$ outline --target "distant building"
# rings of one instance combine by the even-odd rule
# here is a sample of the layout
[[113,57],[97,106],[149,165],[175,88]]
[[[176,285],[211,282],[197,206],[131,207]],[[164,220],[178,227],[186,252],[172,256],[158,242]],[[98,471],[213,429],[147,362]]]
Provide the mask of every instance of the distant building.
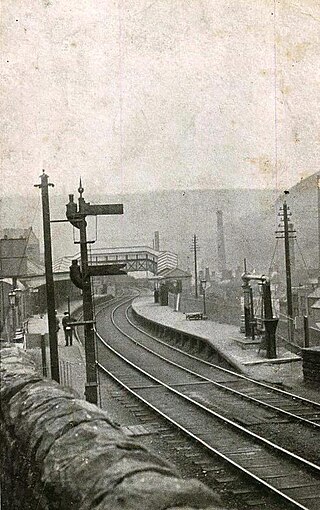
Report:
[[177,267],[178,263],[178,258],[176,254],[171,252],[165,251],[159,252],[159,253],[157,261],[157,274],[158,274],[162,271],[168,269],[173,269]]
[[27,258],[26,251],[27,245],[27,241],[24,237],[18,238],[8,238],[6,235],[2,238],[0,238],[0,278],[16,278],[20,275],[27,274]]
[[217,246],[218,268],[218,272],[222,274],[224,274],[226,270],[226,254],[225,243],[224,230],[223,217],[223,213],[221,210],[217,210],[216,215],[217,213]]
[[310,308],[310,316],[314,321],[316,323],[320,321],[320,299],[316,301],[315,302]]
[[0,230],[0,239],[24,239],[26,242],[26,249],[25,254],[28,259],[38,264],[41,264],[40,243],[31,226],[25,229],[21,228],[5,228]]
[[307,299],[307,306],[308,310],[307,311],[309,315],[312,315],[312,312],[314,305],[320,301],[320,287],[315,288],[312,292],[308,294]]
[[[303,179],[291,188],[289,194],[282,194],[278,196],[276,203],[277,210],[281,207],[285,199],[292,215],[296,222],[295,225],[296,235],[299,246],[294,262],[298,271],[299,265],[304,268],[308,266],[308,273],[315,273],[317,277],[319,274],[319,257],[320,251],[319,247],[320,243],[318,227],[319,227],[320,191],[318,187],[318,179],[320,172],[317,172],[304,179]],[[305,283],[307,276],[300,282],[298,278],[296,283]],[[294,284],[294,274],[292,274]]]
[[[32,227],[25,229],[7,228],[0,230],[0,336],[5,339],[9,340],[15,337],[16,330],[22,327],[22,322],[28,312],[27,308],[26,287],[18,280],[26,275],[39,274],[44,274],[44,268],[41,264],[40,249],[40,244],[38,239],[34,233]],[[9,292],[15,291],[19,289],[22,293],[19,297],[15,296],[13,303],[9,303]]]

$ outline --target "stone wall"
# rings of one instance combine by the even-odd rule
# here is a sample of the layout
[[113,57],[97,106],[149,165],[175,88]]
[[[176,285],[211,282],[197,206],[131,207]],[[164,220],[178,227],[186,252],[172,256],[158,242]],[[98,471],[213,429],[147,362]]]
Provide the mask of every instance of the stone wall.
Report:
[[118,425],[112,422],[107,413],[80,399],[73,393],[52,381],[44,379],[36,372],[31,358],[20,349],[4,348],[0,351],[1,357],[1,401],[0,422],[1,488],[2,510],[72,510],[104,510],[128,510],[211,509],[218,508],[214,493],[196,480],[182,478],[173,467],[124,434]]
[[[232,296],[231,298],[225,297],[218,297],[208,294],[206,297],[206,314],[210,320],[217,321],[222,323],[240,326],[241,308],[240,298],[237,302],[236,296]],[[203,296],[199,296],[197,299],[193,296],[182,293],[180,303],[180,311],[184,313],[193,312],[203,312]],[[174,295],[169,293],[169,306],[174,309]]]

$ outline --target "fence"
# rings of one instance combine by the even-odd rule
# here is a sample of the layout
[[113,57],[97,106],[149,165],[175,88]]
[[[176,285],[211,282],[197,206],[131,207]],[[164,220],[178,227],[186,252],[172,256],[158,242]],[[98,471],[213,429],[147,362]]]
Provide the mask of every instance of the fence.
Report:
[[308,346],[313,347],[320,345],[320,330],[315,326],[310,326],[310,324],[304,325],[304,317],[299,317],[291,318],[281,313],[279,315],[279,321],[277,329],[277,339],[281,342],[291,351],[296,353],[301,351],[301,349]]
[[[241,306],[240,300],[233,296],[231,299],[227,299],[210,295],[206,295],[206,314],[209,319],[232,325],[240,326]],[[196,312],[203,311],[203,296],[196,298],[187,294],[182,294],[180,304],[180,311],[185,313],[190,312]],[[174,298],[172,294],[169,294],[169,306],[174,307]]]

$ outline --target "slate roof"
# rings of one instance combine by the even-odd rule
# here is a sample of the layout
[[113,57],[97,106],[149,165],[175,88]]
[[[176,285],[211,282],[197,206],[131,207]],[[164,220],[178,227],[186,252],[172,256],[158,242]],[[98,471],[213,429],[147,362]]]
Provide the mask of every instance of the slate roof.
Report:
[[316,289],[309,294],[308,293],[308,298],[316,298],[320,299],[320,287],[317,287]]
[[185,271],[178,268],[174,268],[170,269],[165,269],[159,272],[154,278],[150,278],[151,280],[154,279],[182,279],[191,278],[191,274]]
[[316,301],[311,307],[311,308],[316,309],[320,309],[320,299]]

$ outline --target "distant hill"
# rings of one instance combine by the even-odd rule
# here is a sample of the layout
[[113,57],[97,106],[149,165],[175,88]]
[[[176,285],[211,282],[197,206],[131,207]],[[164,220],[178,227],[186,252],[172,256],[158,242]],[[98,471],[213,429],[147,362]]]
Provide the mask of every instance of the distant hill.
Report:
[[[199,267],[208,266],[213,270],[217,269],[216,249],[216,210],[223,210],[227,261],[229,267],[242,266],[244,256],[248,259],[249,269],[255,266],[257,270],[266,271],[269,266],[275,242],[275,209],[276,193],[272,190],[225,189],[221,190],[164,191],[134,194],[85,196],[90,203],[107,203],[122,202],[124,206],[124,215],[99,218],[96,226],[94,218],[90,218],[88,224],[89,239],[98,238],[95,247],[114,247],[146,244],[152,246],[154,231],[160,231],[160,249],[175,251],[179,257],[179,265],[183,268],[192,268],[193,255],[191,250],[193,234],[197,234],[200,248],[199,253]],[[37,234],[42,237],[41,207],[37,200],[24,197],[9,197],[2,200],[1,209],[1,219],[4,227],[26,227],[32,224]],[[79,251],[79,245],[73,245],[73,235],[77,240],[77,232],[67,223],[53,223],[52,230],[54,258]],[[51,219],[65,219],[65,205],[68,200],[68,196],[55,195],[54,190],[50,190]]]

